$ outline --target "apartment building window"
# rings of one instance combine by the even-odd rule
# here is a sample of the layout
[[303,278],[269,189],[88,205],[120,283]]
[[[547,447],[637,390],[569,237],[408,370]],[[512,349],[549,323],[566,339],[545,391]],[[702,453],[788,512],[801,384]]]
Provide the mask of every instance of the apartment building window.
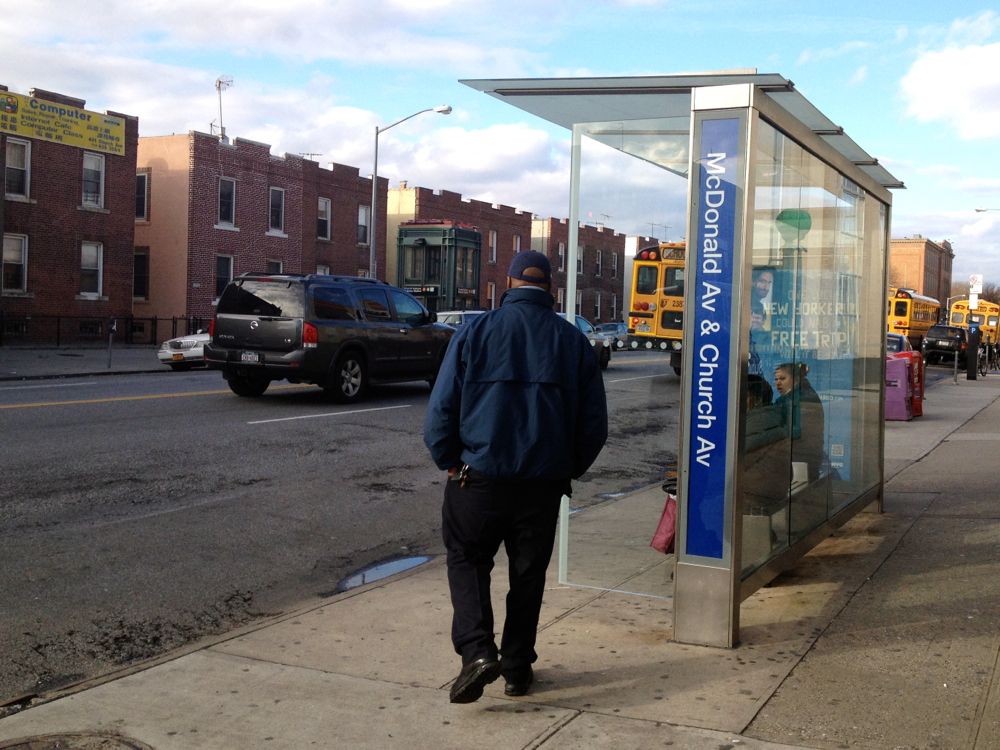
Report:
[[515,255],[521,251],[521,236],[516,233],[513,237],[512,248]]
[[135,220],[144,221],[148,220],[148,195],[149,173],[139,173],[136,175],[135,198]]
[[578,290],[576,293],[575,307],[575,311],[577,315],[582,315],[582,291]]
[[600,292],[595,292],[594,315],[593,320],[598,323],[601,319],[601,298],[602,296]]
[[148,248],[138,248],[134,251],[133,268],[133,299],[146,300],[149,298],[149,265]]
[[330,275],[330,269],[329,265],[321,264],[317,264],[316,269],[316,274],[326,275]]
[[602,274],[602,259],[603,251],[598,248],[596,256],[596,265],[595,276],[599,278]]
[[236,181],[230,178],[219,177],[219,201],[218,224],[231,227],[235,225],[235,203]]
[[618,313],[618,307],[617,294],[613,292],[611,300],[611,320],[616,322],[619,318]]
[[220,297],[228,284],[233,279],[233,258],[229,256],[216,255],[215,285],[215,298]]
[[585,250],[582,246],[578,247],[577,264],[577,274],[583,274]]
[[369,231],[371,212],[371,207],[368,205],[359,205],[358,210],[358,219],[357,242],[360,244],[367,244],[369,241]]
[[30,189],[30,141],[8,138],[6,145],[5,193],[7,197],[28,199]]
[[279,260],[266,260],[266,272],[270,274],[281,274],[283,271],[283,262]]
[[3,234],[2,280],[2,293],[26,293],[26,270],[28,247],[28,239],[26,235],[12,234]]
[[618,278],[618,255],[616,251],[612,255],[612,278]]
[[285,192],[283,188],[269,187],[269,230],[273,233],[283,233],[284,229]]
[[83,242],[81,246],[81,274],[80,295],[89,298],[98,298],[102,295],[103,269],[103,247],[101,243],[95,242]]
[[331,202],[330,198],[318,197],[317,230],[317,238],[326,240],[330,240],[331,220]]
[[490,230],[488,234],[488,262],[491,264],[496,264],[497,260],[497,234],[496,230]]
[[489,305],[489,309],[496,309],[496,282],[487,282],[487,298]]
[[566,271],[566,247],[564,242],[559,242],[558,247],[558,271]]
[[84,206],[100,208],[104,207],[104,184],[105,160],[103,155],[85,152],[83,156],[83,187],[82,202]]

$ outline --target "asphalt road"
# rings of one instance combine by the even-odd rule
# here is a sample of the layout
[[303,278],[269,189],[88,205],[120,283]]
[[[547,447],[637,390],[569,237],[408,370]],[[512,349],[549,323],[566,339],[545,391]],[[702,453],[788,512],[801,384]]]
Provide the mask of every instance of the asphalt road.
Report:
[[[216,372],[166,373],[0,384],[0,427],[4,440],[0,527],[0,695],[0,704],[98,675],[265,616],[295,609],[330,595],[356,571],[390,558],[441,553],[439,513],[443,476],[431,463],[419,435],[429,391],[425,384],[388,386],[357,406],[335,405],[317,387],[273,385],[261,400],[234,397]],[[616,354],[605,376],[611,420],[609,443],[591,471],[575,485],[573,505],[586,505],[658,481],[676,457],[679,383],[662,354]]]

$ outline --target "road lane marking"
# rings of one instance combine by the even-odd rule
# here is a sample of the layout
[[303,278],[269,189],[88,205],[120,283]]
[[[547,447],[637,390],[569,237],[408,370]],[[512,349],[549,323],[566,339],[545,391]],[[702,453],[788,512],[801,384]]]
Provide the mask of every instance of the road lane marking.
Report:
[[348,411],[317,414],[304,415],[282,418],[276,418],[263,420],[249,421],[246,423],[250,425],[308,419],[337,416],[341,416],[406,408],[412,408],[411,404],[400,405],[387,407],[380,407]]
[[[162,394],[151,394],[131,396],[106,397],[101,398],[43,402],[36,402],[21,404],[10,404],[0,405],[0,410],[6,410],[60,406],[87,405],[134,401],[159,399],[180,398],[186,397],[231,394],[230,389],[217,389],[217,390]],[[269,389],[273,391],[311,387],[306,385],[294,385],[278,386]]]
[[85,381],[87,382],[65,383],[66,382],[26,385],[6,386],[0,387],[0,391],[7,391],[31,389],[52,388],[64,388],[86,386],[94,386],[98,384],[96,381]]

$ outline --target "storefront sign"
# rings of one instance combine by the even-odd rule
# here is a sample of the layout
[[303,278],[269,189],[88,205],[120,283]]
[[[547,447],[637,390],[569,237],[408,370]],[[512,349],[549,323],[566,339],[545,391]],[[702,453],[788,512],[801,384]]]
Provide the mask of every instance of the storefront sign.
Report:
[[463,296],[477,296],[477,290],[472,288],[457,288],[457,294]]
[[686,554],[718,559],[724,556],[725,509],[728,447],[727,418],[729,409],[730,349],[737,202],[738,198],[740,120],[733,119],[703,120],[701,130],[697,194],[697,244],[691,257],[695,262],[694,309],[684,325],[692,325],[690,416],[687,473]]
[[78,108],[68,105],[25,96],[9,92],[0,92],[0,132],[22,137],[42,140],[95,151],[118,155],[125,155],[125,119]]
[[411,293],[416,294],[437,295],[439,287],[435,285],[421,286],[403,286],[404,290]]

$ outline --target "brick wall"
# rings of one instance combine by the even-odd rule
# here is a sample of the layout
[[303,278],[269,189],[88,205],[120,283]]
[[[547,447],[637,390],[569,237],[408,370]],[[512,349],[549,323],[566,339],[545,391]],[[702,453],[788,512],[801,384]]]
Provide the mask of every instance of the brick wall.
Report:
[[[624,257],[626,236],[604,227],[588,225],[581,225],[578,230],[578,244],[583,252],[583,264],[582,273],[576,273],[576,288],[581,294],[580,314],[594,323],[609,322],[622,319],[622,309],[625,304],[624,291],[625,268]],[[568,241],[569,229],[568,219],[535,219],[533,231],[533,247],[549,257],[554,269],[553,292],[558,299],[558,290],[567,288],[567,275],[577,270],[568,267],[569,247]],[[567,269],[560,271],[559,243],[564,247]],[[566,310],[574,309],[574,300],[566,299]],[[600,311],[596,310],[600,294]],[[598,252],[601,260],[598,265]]]
[[[488,283],[496,284],[496,303],[506,286],[506,271],[514,254],[515,238],[519,238],[520,248],[526,250],[531,248],[531,214],[500,204],[493,204],[477,200],[467,200],[457,193],[445,190],[437,191],[417,186],[415,204],[417,213],[413,218],[424,221],[445,219],[477,226],[482,237],[480,276],[480,307],[489,307],[487,296]],[[496,261],[491,263],[489,243],[491,230],[496,232]]]
[[[176,199],[159,191],[150,204],[150,252],[174,264],[183,264],[184,288],[170,291],[171,299],[158,305],[161,317],[169,315],[164,306],[177,311],[174,315],[210,316],[214,312],[216,256],[230,256],[233,260],[233,275],[267,270],[268,261],[279,261],[285,273],[315,273],[318,264],[329,266],[331,273],[353,276],[370,265],[368,245],[357,243],[358,207],[370,203],[371,179],[361,178],[357,168],[335,163],[327,168],[297,155],[273,156],[268,144],[238,138],[227,144],[212,135],[193,132],[183,136],[190,143],[186,165],[169,165],[162,157],[165,147],[155,148],[155,138],[145,139],[140,167],[151,169],[151,185],[162,186],[165,182],[157,173],[159,169],[185,169],[189,175],[187,182],[170,182],[169,190],[186,190],[186,231],[182,249],[158,247],[158,222],[170,219],[157,212],[156,202]],[[218,224],[220,177],[235,180],[235,215],[232,227]],[[284,224],[280,233],[269,228],[270,188],[284,190]],[[318,197],[331,199],[330,240],[317,238]],[[384,200],[380,213],[384,216]]]
[[[138,121],[136,117],[114,112],[107,112],[125,120],[125,155],[104,154],[104,209],[82,209],[84,149],[30,138],[30,183],[28,200],[5,200],[4,233],[27,235],[28,243],[25,295],[4,294],[0,301],[0,309],[7,316],[36,315],[89,316],[100,318],[128,316],[132,308],[132,288],[135,173]],[[81,245],[84,241],[101,243],[103,247],[103,267],[101,295],[98,299],[81,299]],[[34,96],[83,108],[83,100],[36,90]]]

